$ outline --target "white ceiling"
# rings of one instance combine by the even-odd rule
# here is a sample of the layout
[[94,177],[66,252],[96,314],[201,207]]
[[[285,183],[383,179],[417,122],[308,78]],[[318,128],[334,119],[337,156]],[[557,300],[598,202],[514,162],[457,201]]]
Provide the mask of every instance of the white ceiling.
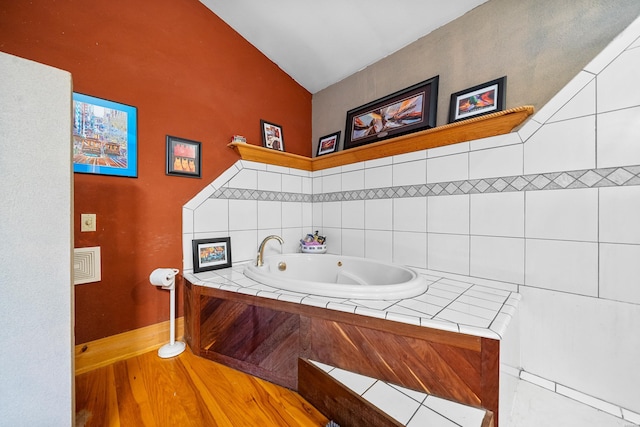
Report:
[[313,94],[383,58],[473,9],[488,0],[199,0],[300,84]]

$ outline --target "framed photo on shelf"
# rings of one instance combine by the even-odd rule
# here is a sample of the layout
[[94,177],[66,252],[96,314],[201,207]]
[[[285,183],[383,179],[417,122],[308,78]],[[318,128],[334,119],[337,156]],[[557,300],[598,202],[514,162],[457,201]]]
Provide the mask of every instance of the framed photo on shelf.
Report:
[[345,131],[344,149],[347,149],[434,127],[436,123],[436,116],[439,75],[397,92],[347,112]]
[[217,238],[199,239],[192,241],[193,259],[193,269],[194,273],[202,272],[231,267],[232,263],[231,256],[231,252],[230,237]]
[[505,106],[506,92],[506,76],[451,94],[449,117],[449,123],[455,122],[503,110]]
[[332,153],[338,151],[338,148],[340,139],[341,131],[337,131],[337,132],[321,137],[318,144],[317,157],[325,154]]
[[201,143],[199,142],[173,136],[166,135],[166,174],[170,175],[201,178]]
[[137,108],[127,105],[91,96],[73,92],[73,171],[79,173],[99,174],[126,177],[137,177]]
[[281,151],[285,151],[284,144],[283,135],[283,131],[281,126],[276,124],[270,123],[264,120],[260,120],[262,133],[261,131],[263,145],[264,147],[272,149]]

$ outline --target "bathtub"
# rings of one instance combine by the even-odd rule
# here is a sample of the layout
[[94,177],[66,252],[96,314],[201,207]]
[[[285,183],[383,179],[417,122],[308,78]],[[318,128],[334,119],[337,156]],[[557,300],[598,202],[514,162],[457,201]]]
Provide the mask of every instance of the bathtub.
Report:
[[410,298],[424,293],[428,287],[426,279],[410,268],[363,258],[326,254],[295,254],[271,255],[264,258],[262,266],[249,265],[244,271],[245,276],[265,285],[285,290],[330,297],[362,299],[397,299]]

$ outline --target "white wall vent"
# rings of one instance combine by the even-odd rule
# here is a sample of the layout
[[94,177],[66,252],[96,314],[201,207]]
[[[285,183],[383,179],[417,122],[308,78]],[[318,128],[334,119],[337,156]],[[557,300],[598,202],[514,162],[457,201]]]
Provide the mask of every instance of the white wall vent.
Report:
[[76,285],[101,281],[101,273],[100,246],[96,247],[74,248],[74,284]]

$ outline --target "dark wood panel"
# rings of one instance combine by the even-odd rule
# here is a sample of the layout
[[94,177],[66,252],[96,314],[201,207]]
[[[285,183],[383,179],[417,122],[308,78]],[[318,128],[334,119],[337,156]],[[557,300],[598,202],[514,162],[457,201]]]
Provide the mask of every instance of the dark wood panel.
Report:
[[201,299],[200,294],[202,287],[191,284],[188,280],[183,280],[184,310],[184,340],[190,347],[195,355],[199,355],[201,346],[200,343],[200,333],[201,323],[200,319],[201,311],[201,307],[200,303]]
[[303,398],[308,401],[322,413],[342,426],[357,427],[402,427],[400,423],[347,388],[320,369],[301,358],[298,367],[299,376],[298,383],[298,391]]
[[499,386],[500,356],[500,341],[486,338],[482,338],[482,367],[481,384],[484,407],[489,408],[494,414],[494,422],[497,427],[499,424],[498,406],[499,404]]
[[[408,337],[399,336],[380,331],[313,318],[311,332],[313,345],[310,358],[327,364],[431,394],[475,406],[484,406],[481,396],[480,377],[482,373],[481,357],[479,353]],[[459,364],[463,369],[458,370]]]
[[[301,304],[276,300],[194,285],[205,302],[205,296],[239,302],[260,307],[270,308],[304,316],[323,319],[380,330],[403,336],[425,339],[431,342],[436,342],[477,351],[481,351],[481,338],[476,336],[429,328],[377,318]],[[197,300],[195,304],[201,304]]]
[[228,300],[202,297],[201,326],[200,332],[201,354],[210,359],[225,363],[235,361],[231,366],[265,378],[268,372],[268,379],[282,385],[295,388],[297,380],[297,360],[300,352],[299,343],[300,320],[298,315]]
[[297,390],[298,357],[307,358],[413,389],[498,413],[499,341],[475,336],[428,328],[332,310],[195,286],[199,289],[196,298],[191,298],[193,317],[199,316],[199,325],[191,324],[198,335],[200,348],[194,351],[206,357],[251,374]]

